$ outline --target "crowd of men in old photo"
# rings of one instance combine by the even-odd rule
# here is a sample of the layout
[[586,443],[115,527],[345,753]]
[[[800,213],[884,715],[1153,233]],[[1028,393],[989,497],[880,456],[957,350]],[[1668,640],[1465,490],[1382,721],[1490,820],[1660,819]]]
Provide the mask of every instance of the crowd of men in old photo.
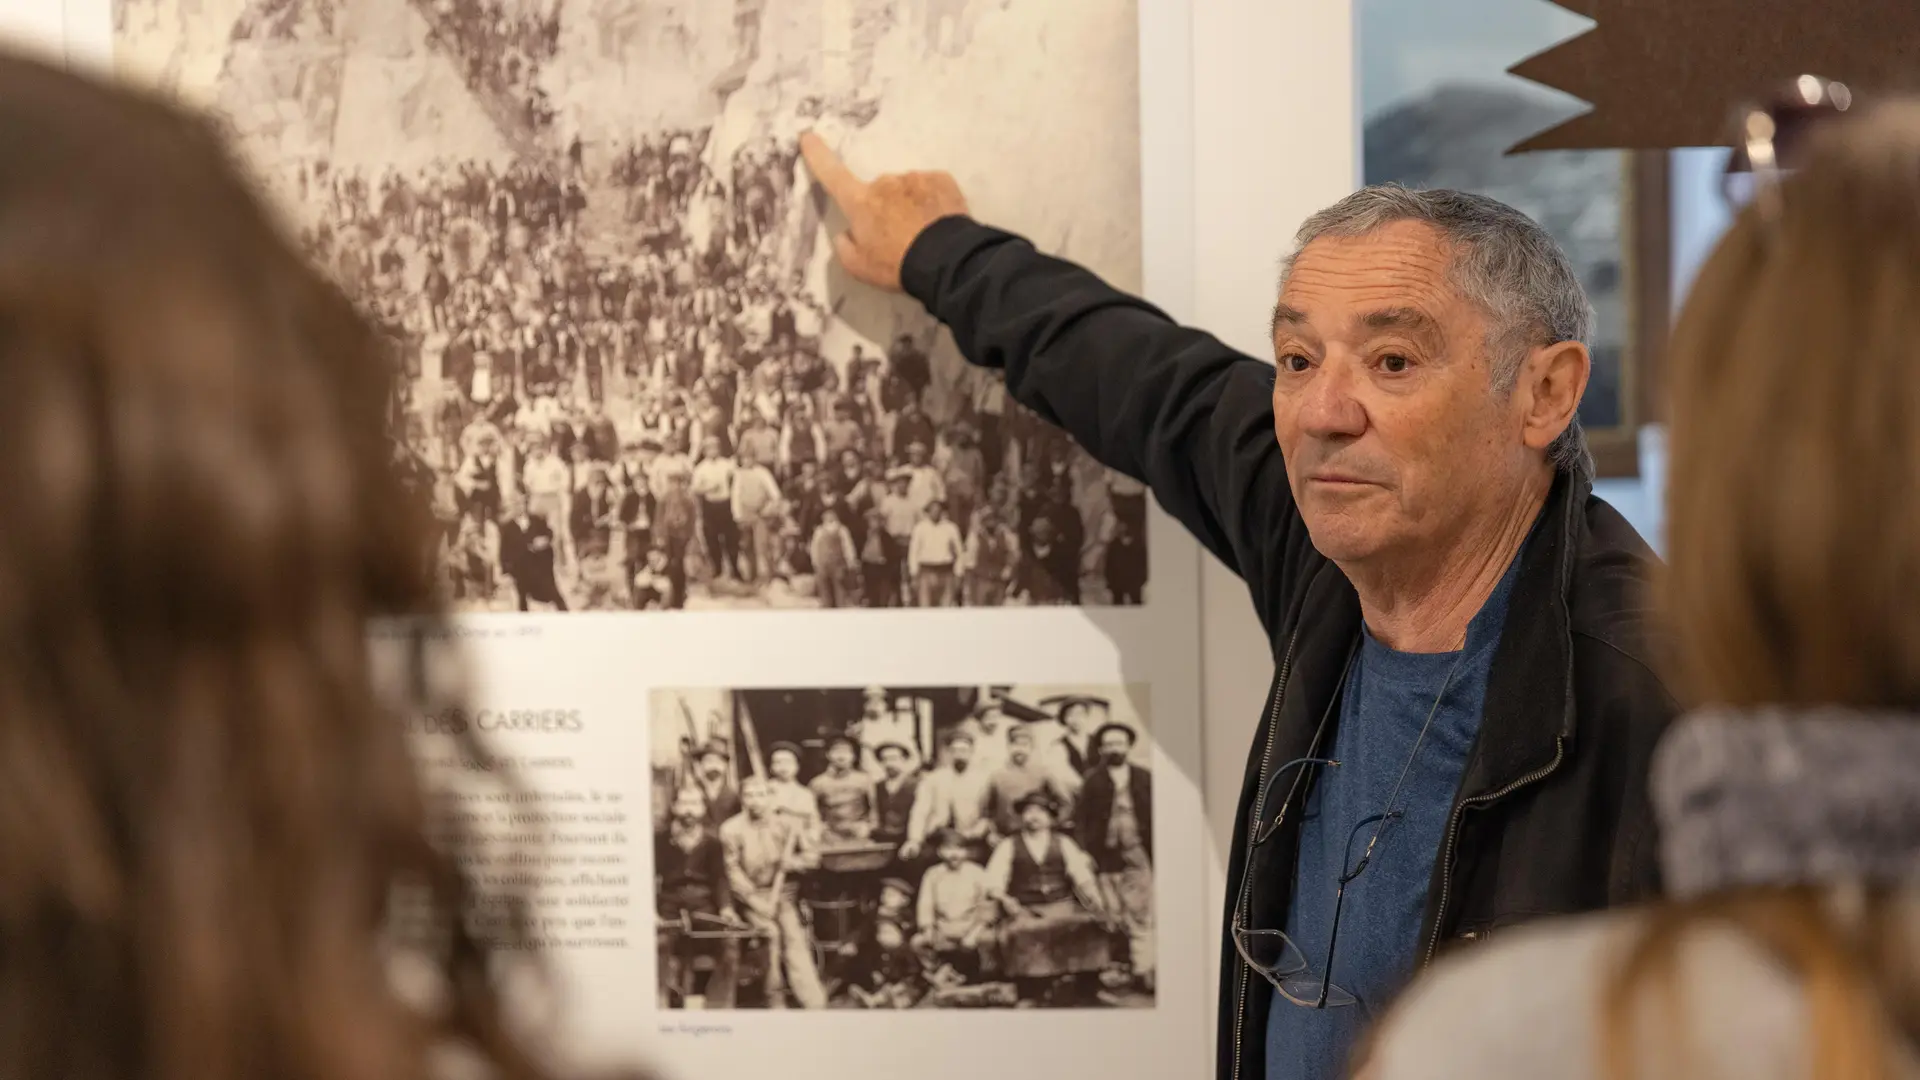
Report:
[[1046,695],[1009,688],[915,690],[875,687],[864,691],[732,691],[730,719],[716,711],[702,721],[670,690],[655,698],[654,736],[680,748],[676,759],[655,765],[655,855],[661,1007],[673,1009],[1149,1007],[1155,994],[1153,798],[1142,729],[1127,718],[1124,691]]
[[[882,344],[823,344],[832,315],[806,287],[793,251],[814,241],[812,218],[791,212],[808,191],[794,141],[764,137],[727,150],[711,144],[714,128],[646,131],[595,146],[569,134],[543,89],[542,72],[562,43],[560,12],[488,0],[434,0],[414,5],[430,22],[429,46],[450,55],[470,91],[513,133],[521,155],[510,164],[452,160],[418,171],[340,169],[323,158],[299,162],[293,182],[309,248],[378,321],[408,375],[394,407],[395,462],[436,507],[444,528],[434,556],[459,610],[665,610],[689,607],[899,607],[1141,604],[1148,574],[1144,488],[1095,468],[1060,434],[1006,399],[1003,387],[938,349],[931,322]],[[758,4],[742,4],[741,48],[754,47]]]

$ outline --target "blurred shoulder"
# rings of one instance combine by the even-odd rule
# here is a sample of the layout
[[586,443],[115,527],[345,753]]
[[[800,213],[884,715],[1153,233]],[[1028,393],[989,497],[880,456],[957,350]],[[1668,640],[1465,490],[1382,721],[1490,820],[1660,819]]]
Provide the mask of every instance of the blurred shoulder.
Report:
[[1633,526],[1603,499],[1589,496],[1579,532],[1577,552],[1567,586],[1569,626],[1573,638],[1577,696],[1584,710],[1601,716],[1609,705],[1624,709],[1624,718],[1643,731],[1646,750],[1680,708],[1663,675],[1669,669],[1670,645],[1655,619],[1651,586],[1660,563]]
[[[1644,910],[1632,909],[1538,924],[1438,965],[1405,994],[1376,1032],[1365,1080],[1524,1076],[1601,1080],[1604,1037],[1600,1027],[1603,996],[1616,966],[1649,925]],[[1807,1075],[1807,1007],[1797,981],[1751,939],[1728,926],[1708,924],[1686,933],[1675,948],[1673,995],[1663,994],[1654,983],[1640,988],[1635,1057],[1645,1064],[1680,1062],[1697,1070],[1683,1074],[1786,1080]]]
[[1616,508],[1598,496],[1589,496],[1578,529],[1578,547],[1569,587],[1569,605],[1575,633],[1603,643],[1638,663],[1647,664],[1658,646],[1650,639],[1652,600],[1650,585],[1661,563],[1647,542]]
[[1497,940],[1441,961],[1409,987],[1375,1032],[1365,1074],[1367,1080],[1443,1080],[1503,1076],[1598,1077],[1593,1025],[1605,960],[1632,932],[1633,919],[1618,914],[1555,921],[1508,932]]

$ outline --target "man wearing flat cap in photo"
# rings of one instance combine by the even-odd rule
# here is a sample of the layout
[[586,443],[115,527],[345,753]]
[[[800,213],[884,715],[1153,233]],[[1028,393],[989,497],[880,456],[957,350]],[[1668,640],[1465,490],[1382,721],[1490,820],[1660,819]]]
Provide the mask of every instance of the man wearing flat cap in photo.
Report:
[[876,820],[871,840],[897,848],[906,842],[914,803],[919,787],[919,778],[911,768],[911,754],[907,747],[897,742],[883,742],[873,750],[883,775],[875,786]]
[[1035,756],[1035,737],[1030,724],[1009,722],[1006,738],[1006,760],[993,774],[988,788],[988,806],[995,833],[1000,836],[1012,836],[1021,830],[1021,805],[1034,792],[1048,794],[1057,816],[1068,804],[1072,795],[1052,772],[1044,768]]
[[1056,830],[1059,803],[1048,790],[1035,790],[1016,803],[1021,830],[998,843],[986,865],[989,896],[1002,906],[1005,918],[1001,928],[1001,971],[1014,982],[1023,1003],[1039,999],[1050,1005],[1068,1004],[1061,995],[1091,988],[1070,985],[1102,972],[1110,961],[1110,944],[1100,920],[1105,917],[1093,861],[1073,839]]
[[767,464],[743,459],[734,471],[731,505],[732,516],[739,531],[743,558],[753,569],[743,580],[760,586],[771,580],[777,569],[776,529],[781,511],[782,495],[780,487]]
[[1134,729],[1120,722],[1108,722],[1095,731],[1090,741],[1097,753],[1097,763],[1085,773],[1080,788],[1074,835],[1094,863],[1107,913],[1124,924],[1127,953],[1134,979],[1145,992],[1152,993],[1155,981],[1155,943],[1153,927],[1153,809],[1150,771],[1131,762],[1137,737]]
[[790,993],[793,1003],[803,1008],[823,1008],[827,1004],[810,937],[798,909],[799,878],[818,868],[820,858],[811,833],[797,817],[776,810],[768,782],[759,776],[749,776],[740,785],[744,810],[722,825],[719,833],[732,898],[737,908],[766,939],[768,952],[764,985],[768,1008],[785,1008]]
[[[667,825],[654,836],[654,866],[657,915],[663,926],[677,924],[684,929],[710,931],[720,924],[738,924],[739,916],[733,902],[719,824],[713,821],[713,809],[696,785],[688,785],[673,793]],[[740,944],[734,939],[673,934],[661,936],[658,953],[659,1007],[732,1008]],[[703,957],[713,962],[708,978],[699,981],[697,961]]]
[[[863,181],[811,132],[801,152],[848,226],[835,240],[840,263],[858,282],[911,294],[948,328],[967,361],[1001,373],[1010,396],[1071,435],[1102,465],[1148,485],[1161,506],[1243,579],[1270,641],[1274,670],[1236,807],[1223,922],[1217,1073],[1221,1080],[1302,1080],[1339,1074],[1369,1018],[1442,949],[1537,918],[1631,902],[1657,893],[1656,846],[1645,781],[1651,750],[1677,708],[1652,668],[1641,593],[1655,558],[1624,518],[1591,492],[1592,464],[1576,414],[1591,372],[1592,309],[1568,258],[1537,223],[1497,201],[1464,192],[1366,188],[1310,218],[1300,231],[1270,316],[1272,364],[1242,354],[1015,236],[976,221],[951,176],[921,172]],[[1032,604],[1054,598],[1030,578],[1021,583]],[[1076,553],[1071,537],[1032,538]]]
[[713,738],[700,747],[695,764],[694,784],[699,788],[705,799],[708,823],[716,828],[723,822],[740,812],[741,804],[731,767],[731,750],[724,739]]
[[983,968],[983,947],[994,918],[994,906],[985,869],[968,857],[968,844],[955,830],[943,829],[933,838],[937,860],[924,872],[916,901],[916,934],[913,942],[936,964],[950,965],[968,982],[977,981]]
[[690,490],[698,501],[700,529],[716,578],[732,580],[739,568],[741,547],[741,532],[731,509],[736,465],[734,459],[720,452],[720,435],[708,435],[704,441],[703,456],[693,469]]
[[864,843],[873,835],[876,799],[875,782],[871,775],[856,769],[860,750],[854,739],[840,734],[829,741],[826,754],[828,768],[809,781],[808,788],[815,799],[824,825],[823,843],[829,846]]
[[975,857],[984,857],[986,842],[991,830],[991,821],[987,809],[990,773],[974,762],[975,738],[962,728],[951,732],[945,737],[945,752],[939,765],[921,777],[910,821],[908,838],[900,850],[900,858],[909,864],[919,859],[929,838],[943,829],[952,828],[967,841]]
[[547,605],[559,611],[567,611],[567,604],[559,589],[555,574],[557,539],[551,522],[528,511],[525,497],[515,494],[506,500],[502,522],[498,527],[499,547],[499,563],[503,572],[513,581],[519,610],[527,611],[532,603]]
[[801,750],[796,744],[782,741],[771,745],[767,755],[768,789],[772,807],[776,812],[792,816],[801,822],[809,839],[819,841],[822,825],[818,803],[812,791],[799,781]]
[[880,496],[878,504],[884,518],[886,532],[895,542],[903,558],[914,526],[918,521],[923,507],[910,495],[912,472],[904,466],[895,466],[886,471],[886,492]]
[[1110,717],[1111,702],[1104,698],[1082,694],[1069,694],[1040,700],[1041,706],[1055,711],[1060,727],[1057,738],[1043,748],[1047,766],[1077,798],[1087,773],[1098,763],[1098,747],[1092,736]]
[[849,733],[855,734],[863,749],[862,761],[866,770],[878,779],[885,775],[878,759],[879,748],[887,743],[897,743],[906,754],[908,760],[904,772],[917,772],[921,764],[917,747],[919,740],[919,714],[915,697],[903,696],[897,708],[887,688],[872,685],[862,692],[862,716],[849,727]]
[[945,483],[938,470],[933,467],[930,459],[932,442],[916,438],[906,445],[904,469],[909,477],[909,494],[917,509],[923,512],[932,501],[946,499]]
[[952,607],[956,601],[957,571],[963,552],[963,540],[958,526],[946,516],[944,500],[936,498],[928,502],[923,515],[913,528],[908,545],[908,574],[914,584],[917,607]]

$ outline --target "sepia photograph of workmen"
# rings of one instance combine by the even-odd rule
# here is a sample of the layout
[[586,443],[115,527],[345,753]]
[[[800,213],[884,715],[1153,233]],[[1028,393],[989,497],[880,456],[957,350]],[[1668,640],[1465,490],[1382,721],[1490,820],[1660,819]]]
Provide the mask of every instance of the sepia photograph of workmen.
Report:
[[652,701],[654,854],[661,1007],[671,1009],[794,1008],[1151,1008],[1155,998],[1152,755],[1141,686],[887,687],[844,689],[660,690]]

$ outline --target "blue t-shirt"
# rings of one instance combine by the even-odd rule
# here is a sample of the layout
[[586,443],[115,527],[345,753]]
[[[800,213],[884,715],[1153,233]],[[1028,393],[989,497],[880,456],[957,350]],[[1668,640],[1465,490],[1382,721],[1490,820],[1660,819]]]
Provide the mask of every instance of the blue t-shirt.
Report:
[[[1332,965],[1332,982],[1358,1000],[1356,1004],[1318,1009],[1302,1007],[1275,993],[1266,1030],[1267,1080],[1318,1080],[1345,1075],[1355,1041],[1414,969],[1431,876],[1456,791],[1479,727],[1489,672],[1505,619],[1507,602],[1520,560],[1516,560],[1469,627],[1463,651],[1435,654],[1407,653],[1388,648],[1366,632],[1346,678],[1331,758],[1341,765],[1321,768],[1302,817],[1298,860],[1286,932],[1301,948],[1315,976],[1322,975],[1339,879],[1361,860],[1376,823],[1354,829],[1362,819],[1391,810],[1402,811],[1384,829],[1364,870],[1347,886]],[[1405,779],[1391,807],[1386,804],[1405,769]]]

